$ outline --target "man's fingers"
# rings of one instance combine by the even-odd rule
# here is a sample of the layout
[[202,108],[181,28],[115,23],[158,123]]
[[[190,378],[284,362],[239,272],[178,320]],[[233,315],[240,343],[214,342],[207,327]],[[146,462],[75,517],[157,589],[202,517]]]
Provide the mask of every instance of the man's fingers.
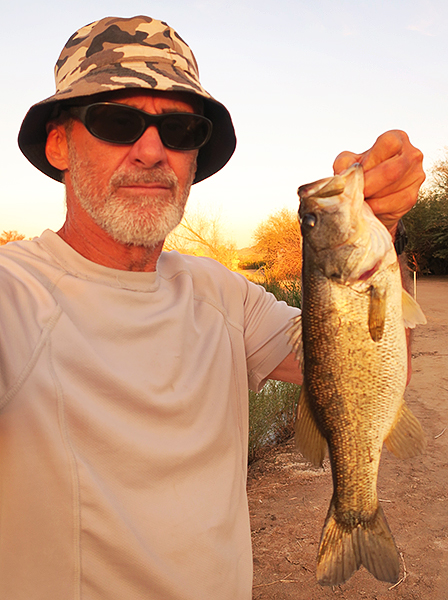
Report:
[[398,130],[393,130],[379,136],[372,148],[361,154],[346,151],[339,154],[334,163],[333,168],[335,173],[339,173],[357,162],[363,166],[365,181],[364,193],[366,198],[382,198],[401,190],[406,190],[410,188],[415,195],[426,177],[422,167],[423,154],[411,144],[406,133]]
[[422,163],[421,154],[418,150],[419,155],[415,154],[412,158],[407,154],[400,154],[393,157],[365,172],[365,187],[364,192],[366,198],[380,198],[388,196],[398,191],[410,188],[417,193],[425,178],[425,174],[421,165]]
[[366,201],[370,206],[375,214],[388,229],[390,229],[394,227],[400,218],[410,210],[414,204],[416,195],[415,189],[411,188],[406,188],[408,189],[398,191],[388,196],[386,202],[384,198],[370,199],[366,199]]
[[385,162],[399,155],[406,154],[410,148],[413,148],[406,133],[399,130],[391,130],[379,136],[372,147],[361,155],[361,159],[360,161],[365,171],[368,171]]
[[347,169],[352,165],[360,161],[362,154],[357,154],[348,151],[344,151],[338,155],[333,164],[333,168],[334,174],[338,174]]

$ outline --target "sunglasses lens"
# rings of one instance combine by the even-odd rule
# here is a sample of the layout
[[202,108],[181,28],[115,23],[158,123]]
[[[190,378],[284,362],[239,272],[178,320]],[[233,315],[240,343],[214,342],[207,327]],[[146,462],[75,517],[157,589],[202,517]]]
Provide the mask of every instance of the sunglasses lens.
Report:
[[127,144],[131,143],[140,137],[145,129],[145,122],[141,115],[137,112],[121,106],[100,104],[96,105],[92,105],[86,115],[86,125],[92,134],[107,142]]
[[177,115],[173,114],[165,117],[161,122],[159,128],[159,132],[163,143],[170,148],[182,150],[187,150],[199,148],[208,140],[211,132],[211,128],[210,124],[207,120],[195,115],[181,114]]
[[210,121],[202,116],[186,113],[173,113],[158,115],[150,115],[136,109],[113,103],[99,103],[90,105],[81,117],[85,125],[91,134],[107,142],[119,144],[132,144],[141,137],[147,127],[152,125],[156,126],[163,144],[169,148],[179,150],[190,150],[199,148],[207,142],[211,134],[212,126]]

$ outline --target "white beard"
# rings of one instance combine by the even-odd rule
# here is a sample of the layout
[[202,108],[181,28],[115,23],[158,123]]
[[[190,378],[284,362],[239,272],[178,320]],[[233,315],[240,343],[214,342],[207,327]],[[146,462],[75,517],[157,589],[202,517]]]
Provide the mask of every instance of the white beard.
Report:
[[[115,171],[106,187],[101,181],[96,171],[92,172],[88,160],[83,161],[76,153],[69,138],[68,143],[70,166],[70,177],[74,192],[80,204],[98,226],[108,233],[117,242],[151,248],[164,240],[167,236],[181,221],[196,169],[196,161],[193,161],[189,181],[184,189],[180,189],[178,179],[171,167],[144,169],[125,172]],[[150,195],[127,195],[122,186],[154,183],[158,182],[170,188],[170,194]]]

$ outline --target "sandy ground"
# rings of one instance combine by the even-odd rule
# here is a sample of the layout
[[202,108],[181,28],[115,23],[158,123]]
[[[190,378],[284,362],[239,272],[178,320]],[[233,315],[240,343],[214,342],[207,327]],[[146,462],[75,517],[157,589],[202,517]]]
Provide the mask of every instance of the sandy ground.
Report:
[[417,283],[417,298],[429,322],[416,330],[413,343],[413,377],[406,393],[407,402],[422,424],[428,439],[428,446],[424,455],[403,461],[398,460],[384,449],[380,469],[378,489],[380,499],[401,556],[402,566],[401,580],[395,587],[377,580],[362,567],[347,583],[334,587],[323,587],[316,583],[315,574],[317,548],[332,489],[330,467],[328,462],[320,469],[314,469],[296,452],[290,442],[270,452],[251,466],[248,483],[249,504],[251,513],[254,559],[254,600],[319,600],[323,599],[414,600],[448,600],[448,322],[448,278],[422,278]]

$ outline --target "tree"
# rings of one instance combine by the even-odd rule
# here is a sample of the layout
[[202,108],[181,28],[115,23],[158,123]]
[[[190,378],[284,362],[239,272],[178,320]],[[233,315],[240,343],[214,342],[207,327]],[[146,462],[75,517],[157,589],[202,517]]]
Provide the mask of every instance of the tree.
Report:
[[197,256],[206,256],[214,259],[232,270],[238,269],[239,260],[237,250],[234,242],[226,239],[220,219],[218,215],[208,215],[198,209],[196,212],[186,214],[179,225],[168,237],[164,246],[164,250],[176,250],[182,253],[191,254]]
[[273,214],[257,226],[253,236],[256,243],[256,248],[263,256],[266,263],[266,274],[279,279],[291,279],[296,278],[301,274],[302,256],[302,243],[300,229],[296,212],[287,208],[283,208]]
[[421,272],[439,275],[448,274],[448,156],[434,164],[430,174],[430,178],[426,187],[420,191],[418,200],[415,206],[403,219],[407,230],[409,240],[406,250],[410,262]]
[[11,230],[7,231],[4,230],[2,234],[0,236],[0,246],[3,245],[7,244],[8,242],[13,241],[23,240],[25,237],[24,235],[20,234],[15,230]]

